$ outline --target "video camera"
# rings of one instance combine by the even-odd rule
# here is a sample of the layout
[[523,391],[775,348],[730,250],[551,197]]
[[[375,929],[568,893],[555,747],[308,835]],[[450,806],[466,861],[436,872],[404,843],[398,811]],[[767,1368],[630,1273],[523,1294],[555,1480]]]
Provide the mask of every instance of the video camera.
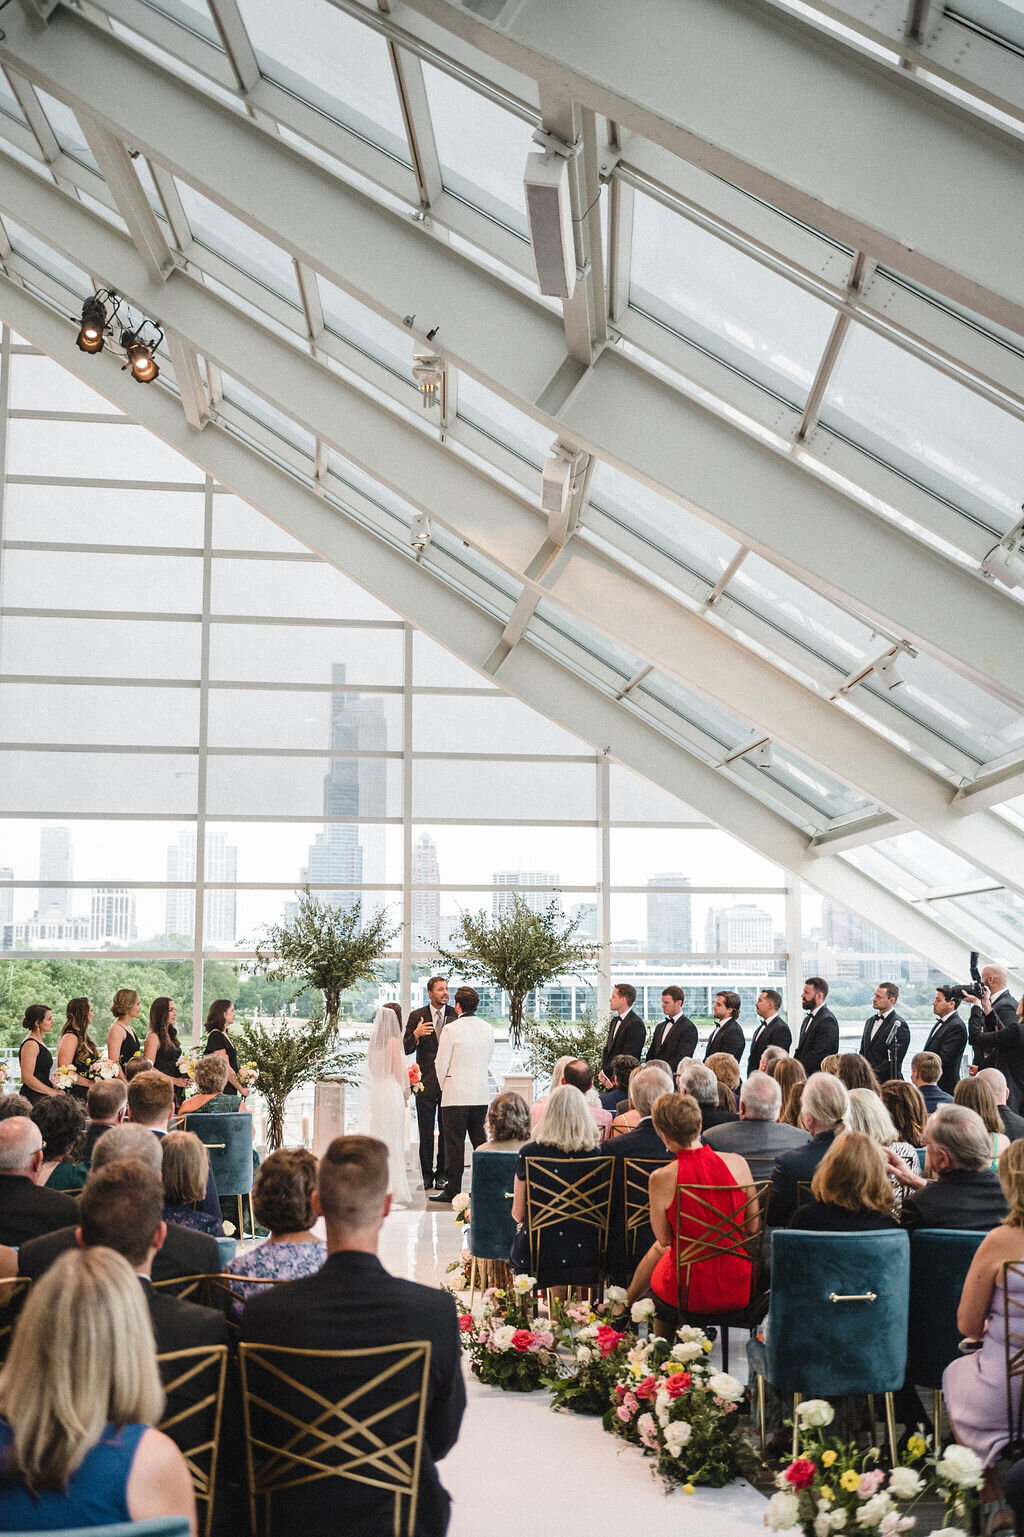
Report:
[[958,1006],[963,1000],[964,993],[980,998],[984,984],[978,966],[979,952],[973,950],[970,954],[970,965],[971,981],[967,983],[955,984],[950,984],[951,990],[954,994],[953,1002]]

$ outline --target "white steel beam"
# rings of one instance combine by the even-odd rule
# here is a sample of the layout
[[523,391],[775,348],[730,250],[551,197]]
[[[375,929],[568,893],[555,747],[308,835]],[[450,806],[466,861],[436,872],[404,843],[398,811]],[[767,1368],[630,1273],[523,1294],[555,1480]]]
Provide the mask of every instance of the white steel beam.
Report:
[[[42,40],[14,21],[0,55],[67,101],[103,116],[108,127],[187,179],[304,262],[394,322],[413,312],[439,321],[447,359],[552,427],[570,431],[580,443],[671,496],[802,579],[888,625],[892,617],[877,580],[879,540],[885,541],[887,567],[901,596],[900,627],[909,640],[1015,705],[1024,701],[1024,657],[1018,644],[1018,606],[901,529],[807,474],[799,464],[746,435],[609,347],[579,382],[578,363],[561,384],[566,357],[560,325],[551,313],[401,217],[356,192],[243,119],[166,75],[160,68],[108,38],[70,11],[60,12]],[[116,84],[129,64],[140,90],[125,94]],[[544,403],[563,400],[572,389],[564,409],[545,410]]]
[[81,127],[101,173],[150,276],[161,282],[175,266],[173,254],[136,173],[128,150],[123,143],[84,112],[79,119]]
[[[74,373],[228,489],[244,499],[480,672],[500,636],[501,624],[443,583],[407,551],[392,546],[214,425],[200,435],[187,430],[174,397],[159,388],[139,391],[108,356],[87,360],[66,347],[67,322],[5,278],[0,281],[0,312],[14,329]],[[689,754],[612,698],[528,643],[515,648],[503,669],[502,682],[507,691],[677,797],[748,846],[805,879],[809,885],[894,934],[950,976],[966,964],[966,946],[929,914],[919,911],[840,859],[811,859],[807,837],[735,784]]]

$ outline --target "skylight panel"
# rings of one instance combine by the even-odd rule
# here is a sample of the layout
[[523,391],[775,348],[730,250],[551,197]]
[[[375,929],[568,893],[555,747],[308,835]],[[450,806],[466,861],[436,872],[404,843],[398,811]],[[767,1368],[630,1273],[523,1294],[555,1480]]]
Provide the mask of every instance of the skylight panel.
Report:
[[184,182],[177,180],[175,184],[194,238],[246,274],[299,308],[300,300],[297,281],[291,257],[278,246]]
[[740,549],[738,542],[642,483],[603,462],[598,462],[592,479],[590,500],[594,506],[634,531],[713,586]]
[[449,192],[523,238],[528,238],[523,182],[527,156],[535,147],[532,140],[533,126],[432,66],[424,64],[423,72],[444,186]]

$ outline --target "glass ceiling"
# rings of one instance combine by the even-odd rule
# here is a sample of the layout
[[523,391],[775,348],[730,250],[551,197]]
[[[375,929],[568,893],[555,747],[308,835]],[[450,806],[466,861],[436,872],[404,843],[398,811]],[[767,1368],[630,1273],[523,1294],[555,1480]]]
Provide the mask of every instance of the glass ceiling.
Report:
[[[592,128],[598,161],[608,160],[600,191],[605,287],[596,304],[612,317],[610,343],[684,395],[782,449],[811,476],[816,457],[868,504],[968,565],[1018,523],[1024,476],[1024,340],[881,270],[874,280],[916,307],[899,323],[845,288],[853,252],[683,161],[643,190],[628,162],[642,159],[640,140],[618,152],[614,126],[599,118]],[[110,0],[109,19],[121,42],[241,113],[247,104],[236,82],[259,70],[253,154],[276,154],[275,139],[418,226],[424,242],[474,256],[498,285],[535,295],[521,176],[540,114],[536,84],[434,28],[429,46],[348,0],[292,0],[286,28],[272,0],[219,0],[233,24],[222,32],[203,0]],[[961,664],[952,614],[948,652],[932,655],[900,634],[900,592],[889,592],[879,527],[879,605],[892,627],[824,594],[790,551],[775,553],[770,525],[753,552],[687,497],[687,487],[630,472],[599,441],[585,483],[577,536],[621,581],[624,604],[646,583],[716,632],[736,637],[771,677],[830,704],[876,753],[898,752],[949,790],[1024,753],[1023,711],[1001,683]],[[332,370],[539,514],[540,471],[554,441],[556,412],[500,377],[449,362],[446,402],[423,412],[410,373],[415,340],[405,316],[347,292],[344,249],[331,277],[301,266],[287,228],[225,209],[165,142],[152,163],[128,144],[138,182],[177,263],[218,298],[301,352],[311,369]],[[834,821],[877,815],[880,802],[858,789],[856,764],[836,760],[828,742],[774,741],[770,765],[735,750],[764,739],[763,725],[706,694],[653,636],[649,651],[621,643],[609,609],[578,612],[503,553],[510,545],[462,530],[459,506],[435,510],[434,538],[420,560],[436,577],[506,623],[521,599],[536,601],[521,643],[545,650],[813,837]],[[428,503],[387,491],[349,463],[345,420],[324,440],[293,420],[273,375],[245,381],[208,363],[194,338],[210,418],[408,555],[411,519]],[[0,70],[0,153],[34,169],[59,194],[128,231],[122,189],[105,185],[78,115],[51,89],[35,88],[8,66]],[[58,221],[34,230],[0,176],[0,260],[7,277],[70,316],[95,285],[115,287],[117,270],[84,272]],[[949,886],[958,857],[922,830],[885,841],[844,855],[920,902],[926,889]],[[998,0],[974,0],[961,15],[1013,43],[1021,15]],[[925,900],[959,934],[979,893]],[[1008,943],[1021,919],[990,903],[976,918]],[[1019,781],[1007,778],[1004,826],[1024,830]],[[870,665],[896,653],[902,681],[892,687]],[[944,878],[922,882],[926,846],[944,866]],[[158,388],[178,389],[165,346]]]

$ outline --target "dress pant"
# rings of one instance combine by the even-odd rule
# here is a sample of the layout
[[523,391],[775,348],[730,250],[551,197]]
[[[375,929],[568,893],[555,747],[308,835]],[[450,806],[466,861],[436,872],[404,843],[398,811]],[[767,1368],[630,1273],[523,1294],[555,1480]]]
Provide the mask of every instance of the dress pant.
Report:
[[468,1134],[474,1150],[486,1140],[485,1120],[487,1104],[470,1106],[444,1106],[441,1110],[441,1122],[444,1141],[445,1183],[445,1194],[452,1198],[461,1191],[465,1157],[465,1139]]
[[[445,1149],[440,1104],[441,1099],[440,1092],[433,1094],[425,1089],[420,1093],[414,1096],[418,1123],[419,1153],[423,1186],[428,1191],[435,1181],[445,1178]],[[435,1175],[434,1156],[435,1120],[437,1125],[437,1166]]]

